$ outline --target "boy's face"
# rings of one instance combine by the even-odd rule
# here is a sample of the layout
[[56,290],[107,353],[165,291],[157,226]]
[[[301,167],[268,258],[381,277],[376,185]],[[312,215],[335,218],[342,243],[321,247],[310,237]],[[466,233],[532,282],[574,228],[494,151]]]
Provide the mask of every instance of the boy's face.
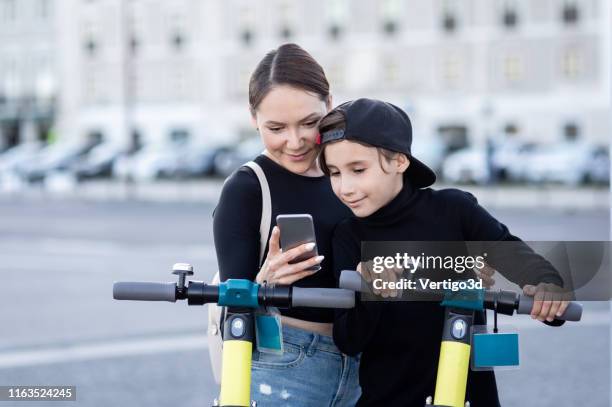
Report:
[[326,163],[329,169],[333,191],[340,200],[351,209],[357,217],[367,217],[391,201],[402,189],[403,172],[407,169],[409,164],[408,160],[404,155],[398,154],[396,158],[389,162],[383,157],[379,158],[379,153],[375,147],[367,147],[351,141],[344,140],[327,145],[324,151]]

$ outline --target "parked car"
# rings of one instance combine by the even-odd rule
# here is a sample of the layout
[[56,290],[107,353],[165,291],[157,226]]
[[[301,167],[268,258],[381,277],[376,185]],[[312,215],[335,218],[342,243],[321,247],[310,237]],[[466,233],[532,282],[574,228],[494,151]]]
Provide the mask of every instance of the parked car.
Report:
[[29,182],[39,182],[43,181],[47,173],[54,171],[66,171],[75,163],[90,151],[97,143],[85,142],[76,143],[70,142],[62,142],[50,145],[40,150],[34,159],[22,163],[16,167],[16,172],[25,180]]
[[24,142],[7,150],[0,155],[0,175],[15,171],[15,168],[21,164],[35,158],[44,145],[42,142],[34,141],[36,142]]
[[610,161],[609,148],[607,147],[601,146],[594,149],[592,159],[590,163],[587,175],[587,181],[598,184],[610,184]]
[[180,156],[179,146],[171,143],[165,144],[152,144],[144,146],[141,150],[132,155],[124,156],[117,160],[113,168],[113,174],[120,179],[138,181],[151,181],[160,178],[171,176],[177,167],[177,162]]
[[85,156],[80,160],[75,162],[69,169],[76,177],[78,181],[95,178],[105,178],[111,176],[113,163],[119,158],[126,154],[127,147],[121,145],[113,142],[101,143],[95,147]]
[[551,182],[574,186],[588,181],[591,173],[592,161],[594,156],[595,148],[591,145],[584,142],[566,142],[555,145],[542,147],[529,154],[524,161],[524,176],[527,181],[537,183]]
[[489,167],[487,164],[486,153],[483,148],[472,147],[459,150],[449,155],[445,160],[442,166],[442,172],[444,180],[454,183],[470,183],[483,184],[489,181]]
[[421,161],[425,163],[429,167],[437,174],[441,171],[443,162],[447,151],[446,145],[437,136],[432,136],[428,137],[416,138],[412,146],[412,154]]
[[215,161],[218,155],[228,152],[231,148],[225,145],[200,145],[198,146],[190,147],[185,153],[183,157],[179,160],[176,175],[183,177],[194,177],[215,175]]
[[229,176],[233,171],[245,163],[251,160],[261,153],[265,149],[259,137],[254,137],[241,142],[234,148],[218,154],[215,160],[215,172],[219,175],[225,177]]
[[494,174],[496,179],[502,181],[523,181],[525,178],[525,172],[524,161],[532,152],[536,151],[538,147],[536,143],[512,142],[507,142],[500,145],[493,153],[491,159],[492,168],[496,173]]

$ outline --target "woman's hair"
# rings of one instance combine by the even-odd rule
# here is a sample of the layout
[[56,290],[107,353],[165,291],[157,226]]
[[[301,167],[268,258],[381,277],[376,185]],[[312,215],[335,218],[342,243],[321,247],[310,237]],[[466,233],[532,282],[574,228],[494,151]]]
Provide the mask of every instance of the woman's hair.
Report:
[[[346,123],[344,115],[339,109],[334,109],[322,118],[319,124],[319,133],[322,134],[326,132],[337,130],[344,130],[346,127]],[[377,149],[379,161],[382,170],[386,172],[382,163],[382,157],[388,163],[395,159],[399,153],[379,147],[375,147],[371,145],[357,141],[349,140],[349,141],[364,145],[363,146]],[[329,176],[330,172],[326,162],[324,151],[327,145],[343,140],[336,140],[321,145],[319,156],[319,164],[325,175]]]
[[289,43],[282,45],[277,49],[269,52],[260,62],[251,76],[249,84],[249,100],[250,110],[253,115],[261,102],[273,87],[277,85],[289,85],[299,89],[317,94],[322,101],[327,101],[329,96],[329,84],[323,69],[312,56],[298,45]]

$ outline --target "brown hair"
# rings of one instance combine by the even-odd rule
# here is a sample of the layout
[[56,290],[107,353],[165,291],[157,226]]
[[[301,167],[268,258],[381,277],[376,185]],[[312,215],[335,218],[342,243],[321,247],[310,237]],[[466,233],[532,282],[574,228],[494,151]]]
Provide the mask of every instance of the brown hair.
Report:
[[[337,130],[344,130],[346,127],[346,123],[344,115],[339,109],[334,109],[322,118],[319,124],[319,133],[322,134],[326,132]],[[379,161],[382,170],[386,173],[386,172],[382,164],[382,157],[388,163],[395,159],[400,153],[388,150],[384,148],[374,146],[354,140],[348,140],[363,145],[363,146],[377,149]],[[330,172],[325,159],[324,151],[326,146],[332,143],[337,142],[343,139],[332,141],[321,145],[319,153],[319,164],[324,174],[329,176]]]
[[251,112],[254,115],[257,108],[263,99],[275,85],[289,85],[318,95],[322,101],[327,101],[329,96],[329,84],[323,69],[315,59],[307,52],[296,44],[289,43],[280,46],[278,49],[270,51],[259,63],[251,76],[249,84],[249,104]]

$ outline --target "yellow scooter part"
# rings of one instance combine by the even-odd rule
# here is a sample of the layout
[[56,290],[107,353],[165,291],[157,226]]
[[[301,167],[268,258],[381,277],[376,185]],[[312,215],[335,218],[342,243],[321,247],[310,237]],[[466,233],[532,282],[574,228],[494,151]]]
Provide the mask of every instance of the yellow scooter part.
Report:
[[250,396],[251,378],[252,344],[250,341],[236,340],[228,340],[223,343],[222,382],[220,396],[220,406],[239,406],[250,407],[251,403]]
[[451,341],[442,341],[437,374],[436,387],[434,399],[434,405],[453,407],[464,407],[465,403],[465,397],[470,358],[470,352],[471,346],[464,343]]

